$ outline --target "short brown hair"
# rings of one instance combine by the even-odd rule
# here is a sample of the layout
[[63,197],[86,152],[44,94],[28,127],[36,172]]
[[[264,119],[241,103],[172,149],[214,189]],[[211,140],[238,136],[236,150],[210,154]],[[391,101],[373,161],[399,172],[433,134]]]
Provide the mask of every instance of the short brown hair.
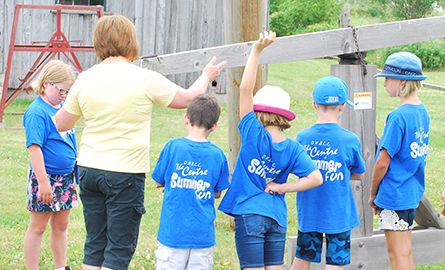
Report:
[[337,111],[339,106],[342,104],[326,105],[328,104],[318,104],[317,102],[317,108],[321,110],[322,112]]
[[187,109],[187,114],[189,117],[191,125],[194,126],[206,128],[208,130],[210,129],[218,122],[221,111],[220,105],[217,99],[213,95],[209,94],[199,94],[191,100]]
[[73,71],[71,67],[63,62],[59,60],[52,60],[45,64],[38,76],[36,80],[31,83],[31,86],[37,95],[41,95],[45,92],[45,88],[43,86],[43,82],[46,80],[53,83],[62,83],[67,82],[73,84],[75,80],[75,76]]
[[291,127],[290,121],[285,117],[274,113],[258,111],[255,111],[255,114],[258,120],[264,127],[269,126],[277,126],[281,132]]
[[93,41],[96,53],[100,61],[112,56],[122,56],[131,61],[135,59],[139,56],[139,45],[138,43],[136,29],[132,22],[125,17],[120,15],[111,15],[107,16],[104,16],[99,19],[95,28]]

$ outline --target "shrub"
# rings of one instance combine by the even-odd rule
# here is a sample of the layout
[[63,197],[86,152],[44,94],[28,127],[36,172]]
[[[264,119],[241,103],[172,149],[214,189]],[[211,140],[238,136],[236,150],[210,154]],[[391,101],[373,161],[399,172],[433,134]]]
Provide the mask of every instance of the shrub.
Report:
[[445,39],[438,39],[440,40],[435,40],[407,45],[401,46],[382,49],[374,52],[376,55],[376,59],[373,63],[381,68],[389,55],[396,52],[405,51],[410,52],[416,55],[421,59],[423,68],[429,70],[437,70],[445,68],[445,50],[443,50]]
[[301,33],[302,29],[305,29],[309,26],[318,24],[326,26],[333,25],[338,25],[338,21],[341,10],[341,3],[339,3],[335,0],[288,0],[279,5],[279,10],[271,14],[270,19],[270,29],[276,32],[278,36],[284,36]]
[[381,4],[385,7],[391,7],[393,15],[398,19],[405,19],[403,20],[411,19],[422,18],[426,17],[432,13],[434,9],[435,5],[437,5],[438,0],[372,0]]

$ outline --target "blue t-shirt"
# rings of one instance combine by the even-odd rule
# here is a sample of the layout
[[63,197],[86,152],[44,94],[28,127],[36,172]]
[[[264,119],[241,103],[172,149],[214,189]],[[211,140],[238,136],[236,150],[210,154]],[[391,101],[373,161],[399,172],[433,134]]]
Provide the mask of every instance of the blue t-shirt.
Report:
[[423,103],[419,105],[405,104],[393,111],[387,116],[386,123],[378,148],[376,156],[376,161],[383,147],[385,148],[391,158],[387,172],[380,183],[375,203],[379,207],[390,210],[405,210],[417,208],[425,190],[425,167],[427,159],[429,136],[429,131],[430,119],[425,105]]
[[301,145],[294,140],[288,139],[279,143],[274,143],[270,134],[259,122],[256,117],[253,111],[243,117],[238,126],[242,139],[241,148],[236,163],[232,177],[231,186],[225,195],[218,209],[230,215],[256,214],[272,218],[277,221],[280,226],[287,227],[287,208],[284,194],[281,195],[277,194],[273,195],[265,192],[267,183],[273,181],[280,184],[287,182],[288,175],[292,173],[299,177],[303,177],[307,176],[317,168]]
[[152,175],[153,180],[160,184],[165,186],[159,229],[157,238],[160,243],[171,248],[195,249],[208,248],[216,245],[214,221],[216,217],[214,204],[215,200],[214,192],[220,192],[230,187],[228,163],[224,152],[218,147],[210,142],[197,142],[184,138],[177,138],[168,141],[161,153]]
[[47,175],[48,174],[64,175],[72,172],[76,162],[77,150],[75,132],[74,128],[65,132],[58,132],[55,125],[54,116],[59,109],[55,108],[48,104],[47,104],[39,95],[26,111],[23,118],[23,123],[26,133],[26,148],[34,144],[41,146]]
[[297,193],[298,229],[303,232],[315,232],[333,234],[348,231],[356,227],[360,224],[354,199],[350,184],[350,179],[351,173],[361,174],[365,172],[366,168],[364,160],[362,156],[360,140],[354,133],[342,128],[337,123],[327,123],[325,124],[316,124],[307,129],[300,131],[297,137],[297,141],[303,145],[309,155],[320,170],[324,180],[322,185],[308,190]]

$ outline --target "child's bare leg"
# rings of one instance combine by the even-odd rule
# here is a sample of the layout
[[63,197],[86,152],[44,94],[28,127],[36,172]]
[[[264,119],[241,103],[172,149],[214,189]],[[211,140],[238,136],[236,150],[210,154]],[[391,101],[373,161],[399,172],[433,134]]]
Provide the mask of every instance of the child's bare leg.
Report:
[[389,258],[391,262],[392,268],[394,270],[407,270],[414,269],[414,265],[412,253],[411,235],[412,231],[411,230],[407,231],[391,231],[387,230],[385,233]]
[[41,243],[42,237],[46,229],[47,223],[51,216],[52,212],[30,212],[30,219],[29,224],[24,240],[24,252],[26,265],[28,270],[38,269],[40,250]]
[[311,265],[311,262],[295,257],[293,262],[291,270],[309,270]]
[[335,265],[327,265],[327,263],[325,266],[325,270],[340,270],[345,268],[343,266]]
[[82,268],[82,270],[94,270],[109,269],[107,268],[103,268],[94,266],[86,265],[84,264]]
[[63,210],[53,213],[50,220],[51,230],[50,239],[50,243],[53,255],[54,262],[55,264],[55,268],[65,267],[67,264],[67,259],[66,255],[67,251],[67,233],[66,231],[68,226],[70,209],[66,210]]
[[273,265],[271,266],[267,266],[266,265],[265,270],[281,270],[283,269],[283,265]]

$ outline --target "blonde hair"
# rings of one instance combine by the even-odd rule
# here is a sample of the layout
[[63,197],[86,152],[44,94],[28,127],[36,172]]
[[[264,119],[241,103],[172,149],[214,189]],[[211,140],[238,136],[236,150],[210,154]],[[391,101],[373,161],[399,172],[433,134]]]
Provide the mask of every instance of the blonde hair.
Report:
[[136,29],[132,22],[125,17],[120,15],[111,15],[107,16],[104,16],[99,19],[95,28],[93,41],[96,54],[101,61],[112,56],[122,56],[131,61],[135,59],[139,56],[139,45],[138,43]]
[[43,67],[41,71],[36,80],[34,80],[31,84],[32,89],[34,90],[36,94],[41,95],[45,92],[45,88],[43,86],[43,82],[46,80],[53,83],[61,83],[68,82],[72,84],[75,80],[75,76],[73,71],[70,66],[59,60],[51,60]]
[[258,111],[255,111],[255,114],[258,120],[264,127],[269,126],[277,126],[281,132],[291,127],[290,121],[285,117],[274,113]]
[[405,98],[409,96],[412,93],[416,91],[421,89],[422,85],[421,81],[407,80],[405,84],[402,88],[399,95]]

